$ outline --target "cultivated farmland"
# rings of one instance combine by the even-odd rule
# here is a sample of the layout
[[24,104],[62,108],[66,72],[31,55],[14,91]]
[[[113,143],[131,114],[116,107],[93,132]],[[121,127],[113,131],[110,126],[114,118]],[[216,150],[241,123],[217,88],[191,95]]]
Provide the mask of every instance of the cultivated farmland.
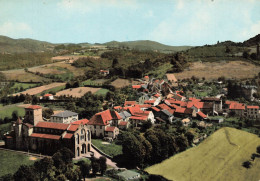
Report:
[[59,92],[56,93],[56,96],[70,96],[78,98],[82,97],[85,94],[90,91],[93,94],[97,92],[97,91],[101,89],[101,88],[84,87],[77,87],[79,88],[74,88],[63,90]]
[[220,77],[220,76],[224,76],[227,78],[238,78],[236,79],[252,78],[260,72],[260,66],[257,66],[251,63],[243,61],[232,61],[228,62],[224,61],[220,61],[216,62],[195,62],[191,63],[190,67],[182,72],[178,73],[175,74],[176,78],[179,79],[192,78],[190,77],[195,76],[200,78],[204,77],[209,80],[212,79],[216,79]]
[[40,93],[49,89],[52,89],[56,87],[63,86],[66,84],[64,83],[52,83],[50,84],[38,87],[32,88],[22,92],[15,94],[14,93],[14,97],[16,95],[24,94],[35,95]]
[[111,82],[111,86],[112,85],[116,88],[120,88],[128,86],[139,82],[135,81],[130,82],[128,79],[123,79],[119,78],[115,80],[116,81]]
[[192,180],[196,181],[207,180],[213,181],[216,180],[227,181],[234,180],[238,181],[251,180],[259,180],[260,176],[260,157],[256,157],[254,161],[252,161],[252,167],[248,169],[242,166],[243,162],[251,160],[251,155],[256,152],[256,147],[260,145],[260,138],[256,135],[243,131],[232,128],[222,128],[209,137],[198,146],[176,155],[166,160],[159,164],[154,165],[146,169],[149,173],[161,175],[168,179],[181,181]]

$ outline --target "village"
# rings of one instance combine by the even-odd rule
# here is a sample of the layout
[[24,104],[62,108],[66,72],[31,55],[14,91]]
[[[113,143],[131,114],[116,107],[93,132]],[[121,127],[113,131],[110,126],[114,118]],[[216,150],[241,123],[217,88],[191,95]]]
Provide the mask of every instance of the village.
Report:
[[[117,168],[116,163],[111,161],[112,157],[101,151],[92,143],[91,138],[97,138],[106,141],[110,144],[116,140],[123,131],[132,130],[137,130],[141,131],[144,127],[157,127],[164,124],[183,126],[189,128],[199,127],[206,130],[214,125],[220,125],[225,122],[226,118],[235,117],[253,119],[259,122],[260,118],[260,113],[259,106],[249,105],[235,101],[226,100],[226,94],[221,94],[214,97],[184,97],[184,90],[179,90],[181,82],[177,80],[174,74],[168,72],[165,79],[157,79],[147,76],[142,79],[137,80],[129,87],[139,95],[136,100],[125,100],[122,105],[114,105],[112,101],[110,108],[94,114],[89,120],[85,118],[81,119],[78,118],[78,113],[68,110],[58,111],[47,119],[43,117],[42,107],[38,105],[31,105],[25,108],[25,116],[22,118],[18,117],[17,121],[13,122],[12,129],[4,135],[5,148],[15,150],[21,150],[44,155],[52,155],[60,149],[67,146],[74,154],[74,159],[89,158],[102,155],[107,158],[107,164],[112,166],[112,168]],[[193,137],[191,145],[195,146],[208,136],[205,131]],[[51,102],[57,100],[53,94],[46,94],[39,98],[45,102]],[[107,76],[109,71],[100,70],[101,76]],[[139,173],[131,172],[134,175]]]

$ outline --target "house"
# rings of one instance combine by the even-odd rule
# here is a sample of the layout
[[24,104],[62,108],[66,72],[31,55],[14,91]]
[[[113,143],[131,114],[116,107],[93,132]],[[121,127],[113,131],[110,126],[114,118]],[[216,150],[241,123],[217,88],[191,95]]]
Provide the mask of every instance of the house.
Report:
[[247,107],[246,105],[246,114],[247,118],[252,118],[256,119],[260,118],[259,110],[259,106],[252,106],[248,105]]
[[186,119],[182,119],[181,121],[183,125],[184,126],[188,126],[191,122],[189,118],[184,118]]
[[197,117],[200,119],[204,120],[208,118],[203,112],[199,111],[197,114]]
[[147,104],[145,103],[148,99],[149,100],[150,97],[146,94],[143,94],[143,95],[139,97],[138,102],[140,104]]
[[161,115],[160,113],[160,118],[164,119],[162,120],[166,120],[169,122],[167,123],[172,123],[173,121],[174,115],[173,117],[174,110],[168,110],[164,109],[160,111]]
[[150,109],[153,113],[155,118],[156,117],[160,117],[160,112],[161,110],[156,107],[151,107]]
[[229,113],[232,114],[236,115],[237,116],[244,117],[245,115],[245,105],[241,103],[238,103],[234,102],[230,104],[229,107]]
[[131,114],[130,113],[126,111],[123,111],[119,113],[119,115],[122,119],[121,123],[123,121],[128,122],[130,117],[131,117]]
[[183,96],[177,93],[178,94],[174,94],[172,97],[173,99],[181,101],[185,101],[186,99],[187,98]]
[[87,119],[80,119],[82,120],[75,121],[70,124],[79,125],[79,124],[88,125],[86,124],[90,121]]
[[104,76],[105,76],[109,75],[109,70],[100,70],[100,74]]
[[132,88],[137,90],[141,88],[141,85],[132,85]]
[[74,122],[78,120],[78,113],[76,113],[71,111],[65,110],[67,111],[63,111],[53,115],[51,115],[50,122],[63,123],[68,124]]
[[42,116],[38,113],[42,112],[41,107],[33,105],[28,107],[25,114],[24,120],[18,119],[12,126],[12,131],[5,135],[5,146],[10,149],[21,150],[39,153],[46,155],[52,155],[56,152],[63,147],[69,148],[74,154],[76,158],[80,157],[85,156],[90,153],[91,143],[91,137],[90,132],[86,125],[80,124],[77,125],[60,123],[48,122],[42,121]]
[[122,121],[118,124],[118,128],[124,130],[128,129],[130,125],[130,122],[128,121]]
[[105,128],[105,137],[110,137],[108,138],[116,139],[118,134],[119,134],[119,129],[117,127],[111,126],[109,126]]
[[107,134],[107,127],[111,127],[113,125],[115,128],[115,125],[118,125],[122,119],[119,114],[116,111],[106,110],[105,111],[98,113],[93,116],[92,117],[87,124],[87,125],[91,132],[92,136],[102,138],[106,136],[113,136],[113,138],[117,137],[117,133],[118,134],[120,133],[116,131],[113,131],[113,134]]
[[143,111],[139,108],[141,107],[136,106],[134,107],[130,107],[126,110],[133,116],[131,116],[129,120],[130,120],[131,124],[136,127],[142,124],[142,123],[147,121],[150,120],[153,125],[155,121],[153,112],[151,111]]
[[218,112],[216,113],[221,112],[222,112],[222,100],[221,98],[207,97],[209,98],[204,98],[203,97],[202,102],[208,102],[213,104],[213,112]]
[[54,96],[51,94],[45,94],[43,97],[44,100],[54,100]]
[[174,116],[177,117],[196,117],[196,111],[192,109],[188,108],[185,108],[177,107],[174,113]]

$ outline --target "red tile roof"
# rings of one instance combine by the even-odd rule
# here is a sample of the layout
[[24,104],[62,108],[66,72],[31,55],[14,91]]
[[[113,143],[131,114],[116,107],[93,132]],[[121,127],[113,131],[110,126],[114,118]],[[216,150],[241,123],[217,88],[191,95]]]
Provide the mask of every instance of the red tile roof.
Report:
[[71,139],[73,136],[74,135],[70,133],[66,133],[64,137],[62,138],[67,139]]
[[175,112],[177,113],[188,114],[192,114],[193,110],[188,108],[183,108],[179,107],[177,108],[176,108]]
[[26,108],[27,109],[41,109],[43,107],[36,105],[32,105]]
[[153,105],[147,104],[142,104],[144,105],[140,105],[140,108],[149,108]]
[[74,132],[78,129],[79,125],[77,124],[71,124],[68,128],[67,130],[70,131]]
[[40,122],[34,127],[47,128],[53,129],[66,130],[69,126],[69,124],[60,123],[46,122]]
[[130,119],[139,120],[145,120],[143,121],[147,120],[148,117],[146,116],[131,116]]
[[248,105],[247,108],[248,109],[259,109],[259,106],[252,106]]
[[205,118],[207,118],[207,116],[203,113],[200,111],[197,113],[200,117]]
[[145,100],[144,103],[147,104],[154,104],[155,102],[155,100]]
[[121,126],[125,126],[130,122],[124,121],[122,121],[117,125]]
[[200,99],[198,99],[194,97],[190,97],[189,100],[193,102],[198,102],[202,100]]
[[115,106],[114,109],[122,109],[122,107],[120,106]]
[[107,110],[96,114],[89,120],[88,125],[108,125],[108,121],[112,120],[113,119],[111,115],[110,110]]
[[161,96],[157,93],[158,94],[153,95],[153,96],[158,98],[159,97]]
[[244,110],[245,109],[245,105],[241,103],[232,103],[229,105],[229,109],[234,110]]
[[34,126],[33,125],[28,123],[25,123],[23,124],[29,128],[33,128]]
[[120,115],[119,116],[118,112],[109,110],[111,115],[114,120],[118,120],[122,119]]
[[131,105],[136,105],[137,104],[136,101],[125,101],[124,106]]
[[161,110],[156,107],[152,107],[150,108],[157,112],[159,112]]
[[174,108],[175,109],[180,108],[180,107],[174,104],[170,105],[170,107]]
[[170,112],[172,114],[174,114],[175,110],[171,109],[167,111]]
[[14,138],[11,136],[5,136],[5,138],[10,139]]
[[105,131],[109,132],[113,132],[114,131],[116,127],[110,126],[108,127],[106,127]]
[[72,122],[73,125],[74,123],[74,125],[76,124],[80,125],[78,124],[83,124],[84,125],[88,123],[90,121],[87,119],[84,119],[80,120]]
[[148,79],[149,79],[149,76],[146,76],[143,78]]
[[132,88],[135,89],[140,89],[141,87],[141,85],[132,85]]
[[226,101],[225,104],[238,103],[237,101]]
[[52,94],[45,94],[44,97],[54,96]]
[[130,114],[134,115],[134,114],[142,112],[142,111],[139,106],[136,106],[132,107],[128,107],[127,109],[130,113]]
[[161,110],[164,109],[169,110],[172,109],[165,104],[159,104],[158,106]]
[[62,137],[58,135],[47,134],[33,133],[29,136],[31,137],[38,138],[51,139],[58,140]]

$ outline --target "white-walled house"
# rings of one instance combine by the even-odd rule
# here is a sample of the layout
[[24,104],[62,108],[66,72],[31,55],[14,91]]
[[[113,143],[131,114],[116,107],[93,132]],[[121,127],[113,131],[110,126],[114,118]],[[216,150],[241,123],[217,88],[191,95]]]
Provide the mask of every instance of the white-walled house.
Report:
[[65,110],[67,111],[60,112],[51,116],[50,121],[50,122],[63,123],[68,124],[78,120],[78,113],[72,112],[73,111],[69,111]]

